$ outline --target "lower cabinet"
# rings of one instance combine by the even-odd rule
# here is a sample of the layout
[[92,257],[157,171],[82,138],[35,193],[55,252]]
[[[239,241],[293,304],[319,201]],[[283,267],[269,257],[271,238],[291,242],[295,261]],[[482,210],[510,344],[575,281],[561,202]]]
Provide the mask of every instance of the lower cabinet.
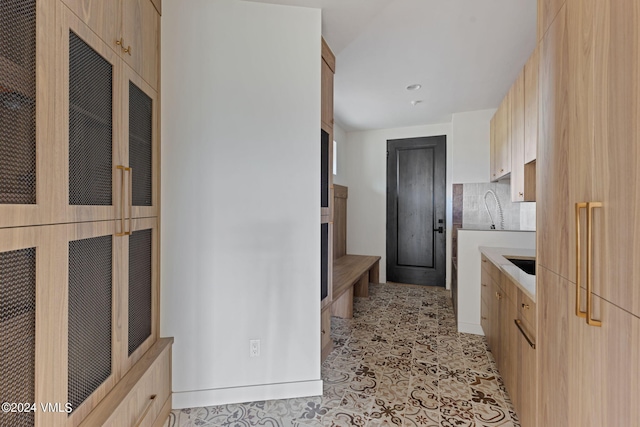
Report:
[[537,371],[535,303],[506,276],[499,272],[496,266],[483,258],[481,277],[481,325],[501,376],[523,427],[537,426]]
[[321,317],[321,360],[323,361],[330,354],[333,349],[333,344],[331,336],[331,305],[322,310]]
[[[141,218],[126,222],[108,221],[0,229],[0,361],[0,394],[6,402],[36,403],[36,408],[30,413],[0,413],[0,426],[25,426],[47,427],[87,425],[100,426],[108,419],[100,416],[99,408],[119,395],[132,415],[125,422],[115,421],[112,426],[153,425],[141,419],[157,418],[170,393],[170,353],[171,341],[158,338],[158,224],[156,218]],[[150,395],[144,398],[129,393]]]
[[84,427],[97,426],[148,426],[163,425],[167,418],[171,409],[171,380],[170,376],[171,358],[171,345],[174,339],[166,338],[161,338],[125,376],[86,419],[80,425]]

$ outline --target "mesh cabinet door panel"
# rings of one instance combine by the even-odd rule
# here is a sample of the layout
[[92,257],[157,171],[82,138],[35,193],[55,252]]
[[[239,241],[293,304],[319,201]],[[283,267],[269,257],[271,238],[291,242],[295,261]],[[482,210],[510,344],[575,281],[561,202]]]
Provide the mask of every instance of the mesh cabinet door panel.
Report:
[[[35,328],[36,284],[36,248],[24,249],[0,253],[0,394],[2,402],[14,402],[18,403],[35,402]],[[2,413],[0,415],[0,426],[23,427],[34,425],[34,412],[18,413]]]
[[152,333],[152,229],[133,232],[129,238],[129,279],[128,302],[128,353],[129,357]]
[[132,180],[132,205],[137,206],[152,206],[152,152],[153,100],[142,90],[132,82],[129,82],[129,164],[133,171]]
[[89,205],[108,206],[112,204],[112,180],[113,86],[113,66],[73,32],[69,31],[69,205]]
[[35,0],[28,1],[20,0],[3,0],[0,4],[0,204],[36,204],[36,128],[35,124],[36,56],[36,7]]
[[113,256],[112,235],[78,240],[69,242],[69,318],[68,371],[68,400],[74,410],[110,376],[112,365],[112,260]]

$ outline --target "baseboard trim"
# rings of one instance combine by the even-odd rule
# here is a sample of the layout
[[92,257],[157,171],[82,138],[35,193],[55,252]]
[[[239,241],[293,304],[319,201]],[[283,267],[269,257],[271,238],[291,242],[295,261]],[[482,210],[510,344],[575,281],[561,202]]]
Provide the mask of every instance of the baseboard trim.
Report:
[[322,380],[315,380],[311,381],[307,381],[249,386],[177,392],[175,390],[172,395],[173,401],[173,409],[178,409],[210,406],[268,400],[295,398],[299,397],[320,396],[323,394],[323,384]]
[[477,324],[472,324],[460,322],[458,322],[458,332],[465,333],[480,335],[484,336],[484,332],[481,325]]

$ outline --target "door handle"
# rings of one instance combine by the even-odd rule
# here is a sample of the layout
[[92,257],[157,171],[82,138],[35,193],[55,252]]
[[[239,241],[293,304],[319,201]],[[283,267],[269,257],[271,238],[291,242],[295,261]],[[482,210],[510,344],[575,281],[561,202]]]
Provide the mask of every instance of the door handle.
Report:
[[575,312],[577,317],[586,318],[586,311],[581,311],[581,275],[582,271],[581,258],[581,233],[580,210],[588,208],[588,204],[584,202],[575,203],[576,245],[576,301]]
[[593,295],[592,282],[592,234],[593,212],[593,208],[602,208],[603,204],[600,202],[589,202],[587,205],[587,254],[586,267],[587,271],[586,284],[586,297],[587,295],[586,313],[587,325],[601,327],[603,322],[592,318],[592,299]]
[[441,234],[445,231],[444,230],[443,226],[439,226],[441,227],[435,228],[432,230],[435,232],[437,232]]

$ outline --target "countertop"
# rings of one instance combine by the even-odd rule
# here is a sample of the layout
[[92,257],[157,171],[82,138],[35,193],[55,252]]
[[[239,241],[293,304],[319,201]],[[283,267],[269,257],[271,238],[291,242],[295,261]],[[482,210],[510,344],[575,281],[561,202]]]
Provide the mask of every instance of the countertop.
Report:
[[512,258],[535,259],[536,251],[532,249],[494,247],[487,247],[481,246],[479,249],[481,253],[487,257],[487,259],[495,265],[507,276],[530,298],[536,302],[536,275],[527,274],[504,257],[508,256]]

